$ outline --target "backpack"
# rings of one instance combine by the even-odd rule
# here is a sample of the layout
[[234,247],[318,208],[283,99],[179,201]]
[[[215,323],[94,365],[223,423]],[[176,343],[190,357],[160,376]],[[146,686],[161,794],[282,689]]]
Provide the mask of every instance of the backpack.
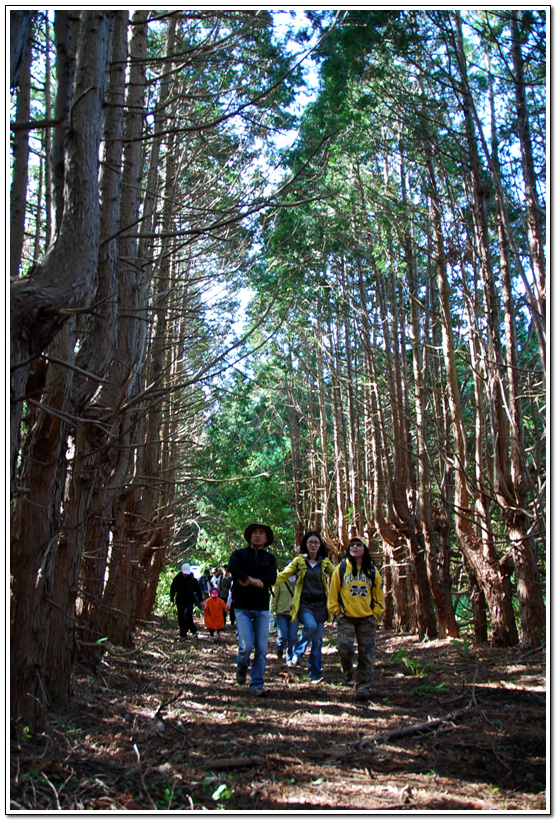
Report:
[[[340,560],[340,592],[338,596],[338,600],[341,612],[343,613],[344,608],[341,593],[342,586],[347,564],[347,558],[345,557]],[[374,563],[371,563],[370,576],[363,572],[363,575],[369,583],[371,588],[371,609],[374,609],[374,599],[372,595],[372,590],[375,584],[376,570]]]

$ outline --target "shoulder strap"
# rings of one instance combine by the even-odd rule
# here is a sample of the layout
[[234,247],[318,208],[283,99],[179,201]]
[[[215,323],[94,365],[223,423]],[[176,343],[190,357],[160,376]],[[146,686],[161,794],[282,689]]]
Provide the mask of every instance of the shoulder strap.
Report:
[[346,567],[346,559],[345,557],[341,559],[340,564],[340,580],[342,584],[345,573]]
[[[338,597],[341,612],[343,613],[344,609],[341,594],[341,589],[347,564],[347,560],[345,557],[340,560],[340,589]],[[375,584],[376,571],[374,563],[371,563],[371,568],[370,575],[365,574],[365,578],[369,581],[371,588],[371,607],[374,608],[374,599],[372,596],[372,590]]]
[[[376,568],[373,562],[371,565],[370,576],[364,573],[366,578],[371,582],[371,586],[374,586],[375,582],[376,572]],[[343,557],[340,563],[340,578],[342,582],[345,573],[347,562],[347,558]]]
[[[375,586],[376,568],[373,562],[371,565],[370,575],[365,574],[365,576],[370,583],[371,588]],[[347,562],[347,558],[343,557],[340,563],[340,580],[342,584],[346,568]]]

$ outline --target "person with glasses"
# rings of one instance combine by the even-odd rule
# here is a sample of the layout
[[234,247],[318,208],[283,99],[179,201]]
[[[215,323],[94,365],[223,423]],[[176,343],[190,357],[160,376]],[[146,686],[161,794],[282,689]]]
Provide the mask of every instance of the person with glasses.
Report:
[[357,700],[368,701],[373,680],[377,623],[384,611],[384,595],[380,573],[373,563],[365,538],[361,536],[353,536],[350,540],[346,557],[342,559],[333,574],[328,599],[328,608],[337,621],[337,644],[343,676],[346,683],[351,683],[353,679],[353,665],[356,641],[358,653],[355,680],[355,695]]
[[327,608],[328,582],[334,571],[334,565],[328,557],[328,549],[319,531],[309,530],[304,534],[300,546],[300,554],[289,563],[277,576],[276,583],[280,584],[295,574],[296,578],[290,616],[292,621],[299,619],[303,627],[300,636],[286,665],[298,669],[309,642],[311,647],[307,665],[307,669],[311,682],[316,684],[323,682],[322,665],[322,646],[325,620],[333,620]]

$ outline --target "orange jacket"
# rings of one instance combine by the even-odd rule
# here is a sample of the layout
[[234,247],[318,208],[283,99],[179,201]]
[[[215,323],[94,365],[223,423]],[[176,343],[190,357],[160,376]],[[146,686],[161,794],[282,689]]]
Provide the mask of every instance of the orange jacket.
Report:
[[221,598],[214,598],[210,597],[205,602],[206,606],[204,616],[205,626],[210,630],[220,630],[224,628],[225,624],[225,618],[224,614],[226,610],[226,604]]

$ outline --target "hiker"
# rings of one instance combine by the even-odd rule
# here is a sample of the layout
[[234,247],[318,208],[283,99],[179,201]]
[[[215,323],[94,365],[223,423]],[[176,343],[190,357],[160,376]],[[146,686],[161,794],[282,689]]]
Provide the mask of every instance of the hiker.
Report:
[[173,606],[175,600],[177,609],[180,638],[186,638],[189,630],[195,636],[197,632],[193,617],[193,608],[195,604],[200,605],[202,600],[202,592],[199,583],[193,574],[189,563],[184,563],[181,567],[181,571],[175,576],[171,584],[170,591],[170,600]]
[[217,589],[212,589],[209,598],[202,604],[204,611],[204,617],[205,625],[209,632],[209,638],[213,640],[216,632],[216,639],[220,638],[221,632],[225,626],[225,614],[227,607],[226,602],[219,598]]
[[211,576],[210,569],[206,568],[200,580],[200,584],[202,592],[203,598],[205,601],[210,596],[210,592],[212,588]]
[[287,580],[275,585],[273,589],[273,595],[271,603],[271,612],[275,614],[277,635],[276,642],[276,654],[279,659],[283,658],[285,649],[285,664],[290,667],[294,648],[297,641],[298,621],[291,618],[291,610],[296,576],[294,575]]
[[294,648],[289,666],[297,668],[310,640],[311,646],[307,669],[311,682],[316,684],[322,682],[322,646],[325,620],[333,620],[327,609],[328,584],[326,578],[334,573],[334,566],[328,557],[328,549],[319,532],[315,530],[309,530],[304,534],[300,546],[300,554],[290,562],[287,567],[278,574],[276,583],[281,583],[296,574],[296,578],[291,611],[291,620],[299,619],[303,627],[301,635]]
[[256,696],[264,696],[264,675],[266,664],[269,634],[269,606],[270,588],[276,583],[276,557],[265,548],[272,545],[274,538],[273,530],[267,525],[256,522],[248,525],[244,534],[248,546],[234,551],[228,562],[229,569],[233,579],[232,598],[235,614],[238,643],[238,652],[236,662],[236,682],[245,685],[251,652],[254,646],[254,654],[251,670],[250,690]]
[[[228,565],[227,564],[222,567],[222,572],[218,577],[217,592],[218,590],[218,597],[227,603],[232,584],[232,579],[230,574]],[[230,610],[230,621],[233,625],[235,619],[231,619],[233,614]]]
[[347,554],[336,568],[332,578],[328,600],[328,608],[337,620],[337,643],[344,680],[347,684],[353,680],[353,663],[356,640],[358,653],[355,683],[355,695],[358,700],[365,701],[369,700],[373,677],[375,654],[375,643],[377,624],[384,611],[384,597],[381,577],[372,560],[365,537],[356,535],[350,539]]

